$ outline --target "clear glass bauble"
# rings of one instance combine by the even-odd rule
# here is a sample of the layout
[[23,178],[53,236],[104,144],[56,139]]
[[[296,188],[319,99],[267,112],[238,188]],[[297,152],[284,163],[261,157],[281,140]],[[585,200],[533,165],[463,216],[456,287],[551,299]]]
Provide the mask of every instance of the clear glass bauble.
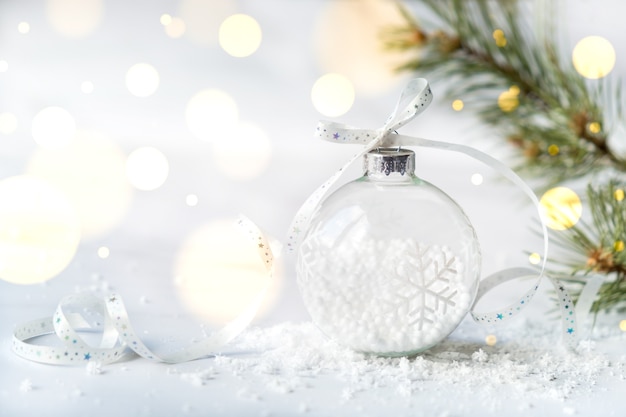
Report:
[[475,298],[479,279],[481,262],[479,245],[474,229],[460,206],[440,189],[414,175],[415,155],[411,150],[380,148],[365,154],[366,172],[362,177],[343,186],[330,195],[316,208],[298,249],[297,270],[299,287],[305,304],[314,322],[326,335],[355,350],[385,356],[411,355],[432,347],[448,336],[465,317]]

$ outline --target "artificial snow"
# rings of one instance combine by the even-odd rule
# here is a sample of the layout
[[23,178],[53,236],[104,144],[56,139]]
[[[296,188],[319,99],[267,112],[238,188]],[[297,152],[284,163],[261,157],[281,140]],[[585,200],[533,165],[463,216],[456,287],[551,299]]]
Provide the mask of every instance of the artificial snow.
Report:
[[102,363],[97,361],[89,361],[86,366],[86,373],[89,375],[98,375],[102,373]]
[[298,268],[299,274],[298,281],[304,301],[315,323],[328,335],[357,351],[370,352],[392,356],[418,352],[436,344],[455,329],[469,311],[476,289],[476,277],[466,271],[460,257],[445,246],[429,245],[410,239],[392,239],[382,240],[363,238],[356,249],[353,245],[335,245],[330,248],[325,245],[322,238],[315,236],[304,241],[301,246]]
[[33,385],[30,379],[25,379],[20,383],[19,390],[22,392],[29,392],[33,390]]
[[[383,392],[379,401],[388,400],[389,391],[395,398],[409,401],[424,392],[436,393],[443,402],[446,392],[452,388],[457,395],[484,402],[486,406],[495,409],[504,401],[516,401],[529,407],[538,399],[563,401],[571,397],[588,395],[593,392],[599,377],[605,370],[617,373],[623,378],[625,371],[623,364],[612,365],[603,355],[589,351],[587,345],[575,353],[559,346],[552,327],[522,325],[508,331],[516,334],[517,338],[491,346],[478,342],[451,337],[433,348],[413,357],[379,357],[356,352],[339,344],[323,335],[312,323],[291,324],[285,323],[274,327],[250,329],[239,336],[233,346],[235,350],[248,353],[228,354],[215,357],[209,372],[216,379],[229,375],[250,383],[239,390],[239,397],[257,401],[263,397],[263,392],[251,391],[251,387],[264,387],[264,392],[284,395],[306,391],[314,379],[332,376],[341,386],[334,401],[344,404],[361,400]],[[196,380],[205,380],[207,370],[200,370]],[[572,415],[576,410],[565,407],[562,413]],[[297,411],[306,412],[307,408],[301,407]],[[186,380],[195,380],[187,375]]]

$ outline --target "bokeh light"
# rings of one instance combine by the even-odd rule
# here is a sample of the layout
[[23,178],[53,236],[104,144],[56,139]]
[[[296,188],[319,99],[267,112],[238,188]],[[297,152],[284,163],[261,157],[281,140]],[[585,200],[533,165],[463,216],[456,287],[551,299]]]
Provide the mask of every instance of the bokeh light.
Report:
[[165,31],[168,36],[175,39],[179,38],[183,36],[186,30],[186,26],[184,21],[181,18],[175,17],[170,19],[170,23],[165,26]]
[[548,227],[554,230],[564,230],[570,228],[576,224],[580,218],[582,213],[582,204],[578,195],[572,190],[566,187],[555,187],[545,192],[541,198],[540,203],[540,209],[542,216]]
[[351,80],[356,91],[360,94],[373,96],[387,91],[407,78],[395,69],[415,57],[414,51],[395,51],[391,54],[381,44],[381,32],[391,27],[402,27],[406,25],[406,21],[402,16],[395,2],[375,0],[360,0],[358,1],[335,1],[325,2],[316,20],[316,25],[314,29],[315,53],[323,72],[343,74]]
[[491,334],[485,337],[485,343],[489,346],[495,346],[497,342],[497,338],[495,335]]
[[153,190],[159,188],[167,179],[169,172],[169,164],[167,159],[163,153],[157,149],[152,147],[144,147],[134,150],[128,157],[126,163],[126,176],[130,183],[137,189],[147,191]]
[[18,124],[18,119],[14,114],[9,112],[0,113],[0,133],[5,135],[9,135],[13,133],[17,130]]
[[311,95],[312,102],[317,111],[325,116],[332,117],[341,116],[350,110],[354,102],[355,96],[354,88],[350,80],[341,74],[331,73],[319,78],[314,84],[312,88]]
[[195,0],[183,0],[179,3],[178,16],[185,22],[186,28],[184,35],[188,40],[201,45],[210,46],[214,46],[218,45],[218,38],[219,28],[221,24],[227,17],[236,13],[238,8],[234,0],[221,0],[217,1]]
[[472,184],[475,185],[480,185],[483,183],[484,179],[481,173],[475,173],[473,175],[472,173],[471,180],[470,178]]
[[235,126],[228,132],[228,136],[214,142],[212,158],[215,165],[220,172],[230,178],[238,180],[247,180],[255,177],[262,173],[269,164],[272,152],[271,143],[266,133],[259,127],[251,123],[245,122],[241,122]]
[[529,263],[533,264],[534,265],[538,265],[541,261],[541,255],[537,253],[531,253],[529,256]]
[[452,102],[452,106],[453,110],[458,111],[459,111],[463,110],[464,106],[464,102],[462,100],[458,99],[457,99]]
[[492,34],[494,40],[497,46],[501,48],[505,47],[507,44],[507,40],[503,30],[500,29],[496,29]]
[[257,21],[251,16],[243,14],[236,14],[229,17],[222,22],[219,29],[219,43],[223,50],[233,57],[244,57],[249,56],[255,52],[260,46],[262,39],[262,33],[261,28]]
[[2,73],[8,71],[9,66],[8,61],[4,60],[0,60],[0,73]]
[[174,274],[179,295],[187,309],[208,322],[214,324],[222,324],[235,318],[251,303],[264,287],[271,285],[270,290],[261,308],[260,314],[274,303],[276,282],[271,282],[262,259],[260,258],[257,245],[249,237],[238,229],[233,220],[217,220],[200,227],[186,238],[176,257]]
[[519,89],[517,86],[513,86],[500,94],[497,101],[498,105],[503,112],[510,112],[515,110],[519,105]]
[[623,189],[622,189],[619,188],[614,191],[614,198],[618,201],[623,201],[625,196],[625,193]]
[[619,323],[619,327],[621,331],[626,332],[626,320],[621,320]]
[[238,110],[236,102],[225,92],[215,89],[207,89],[199,92],[192,97],[187,104],[185,112],[186,124],[193,135],[200,139],[210,141],[219,140],[224,130],[232,128],[238,120]]
[[17,29],[20,34],[28,34],[30,31],[30,24],[27,22],[20,22],[18,25]]
[[596,134],[600,132],[601,131],[601,127],[600,123],[596,122],[591,122],[590,124],[589,122],[588,128],[590,132]]
[[110,250],[109,248],[105,246],[98,247],[97,254],[99,258],[104,259],[108,258],[110,254]]
[[126,78],[125,79],[127,88],[131,94],[137,97],[147,97],[153,94],[157,89],[159,85],[159,75],[156,69],[152,65],[145,63],[138,63],[129,68],[126,74]]
[[60,34],[70,37],[82,37],[93,33],[103,18],[104,4],[103,0],[47,0],[47,17],[53,29]]
[[40,149],[30,159],[26,168],[27,174],[44,179],[65,193],[75,207],[80,220],[82,238],[91,238],[103,235],[120,223],[130,207],[132,196],[132,190],[126,178],[125,171],[126,155],[112,140],[102,133],[90,131],[78,131],[75,140],[68,147],[61,149]]
[[616,60],[616,55],[615,50],[609,40],[599,36],[589,36],[580,40],[575,46],[572,53],[572,62],[577,72],[584,77],[590,79],[598,79],[604,77],[610,73],[614,67]]
[[94,90],[94,84],[90,81],[85,81],[81,83],[81,91],[86,94],[91,94]]
[[76,124],[72,115],[66,110],[60,107],[53,106],[45,108],[34,116],[32,123],[31,133],[36,143],[40,146],[47,149],[58,149],[67,146],[74,138],[76,134]]
[[186,205],[190,206],[188,207],[194,207],[198,205],[199,199],[197,195],[193,194],[188,194],[185,199]]
[[164,26],[165,26],[169,25],[172,21],[172,16],[169,14],[162,14],[160,18],[160,23]]
[[560,150],[558,146],[559,145],[551,144],[548,148],[548,154],[552,156],[555,156],[559,154]]
[[80,239],[80,223],[73,207],[63,193],[40,179],[27,176],[18,176],[0,180],[0,255],[0,279],[17,284],[35,284],[51,279],[67,267],[75,255]]

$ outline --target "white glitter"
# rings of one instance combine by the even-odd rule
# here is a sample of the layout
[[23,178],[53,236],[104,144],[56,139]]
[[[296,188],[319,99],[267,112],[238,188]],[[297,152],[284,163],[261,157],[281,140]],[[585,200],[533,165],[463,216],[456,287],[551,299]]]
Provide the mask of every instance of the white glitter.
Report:
[[86,366],[86,373],[90,375],[98,375],[102,373],[102,363],[97,361],[89,361]]
[[[305,393],[318,384],[336,383],[336,396],[328,399],[344,406],[358,406],[364,398],[382,402],[402,400],[410,407],[419,407],[426,391],[432,398],[432,404],[440,403],[443,409],[434,411],[434,415],[445,412],[451,415],[462,415],[463,406],[480,400],[487,411],[501,409],[512,401],[520,402],[520,407],[530,408],[535,400],[564,400],[589,396],[600,388],[596,385],[600,377],[606,378],[610,371],[614,372],[613,380],[624,378],[625,366],[619,362],[612,364],[602,355],[594,352],[570,353],[560,346],[553,325],[540,326],[521,321],[499,332],[499,343],[495,346],[486,346],[479,327],[467,319],[454,334],[436,346],[412,358],[402,357],[379,357],[356,352],[323,335],[313,323],[292,324],[286,323],[267,328],[249,329],[240,335],[232,346],[234,353],[240,350],[241,354],[215,357],[210,368],[215,379],[233,376],[241,380],[243,385],[238,392],[238,397],[259,402],[266,395]],[[305,402],[295,402],[292,414],[310,412]],[[446,393],[453,389],[458,402],[452,405],[445,400]],[[477,333],[470,337],[466,334],[469,328]],[[202,378],[206,371],[198,370],[198,378]],[[563,409],[563,415],[573,410]]]
[[[208,368],[200,371],[185,373],[181,373],[180,376],[181,380],[191,383],[192,386],[199,387],[205,385],[209,381],[215,378],[216,373],[213,368]],[[173,371],[167,370],[168,374]],[[172,372],[175,373],[176,371]]]
[[479,350],[473,353],[471,357],[474,362],[486,362],[488,359],[488,355],[481,349],[479,349]]
[[20,383],[19,390],[22,392],[29,392],[33,390],[33,386],[31,380],[29,379],[25,379]]
[[572,407],[564,407],[563,410],[563,414],[566,415],[575,415],[576,413],[576,409]]
[[310,411],[310,407],[305,403],[300,403],[299,407],[298,408],[299,413],[306,413]]

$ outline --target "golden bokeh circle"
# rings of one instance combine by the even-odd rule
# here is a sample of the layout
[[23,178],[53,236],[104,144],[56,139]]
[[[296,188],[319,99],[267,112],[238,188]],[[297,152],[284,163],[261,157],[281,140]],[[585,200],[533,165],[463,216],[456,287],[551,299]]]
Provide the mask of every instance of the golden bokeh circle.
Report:
[[46,281],[54,277],[66,268],[74,257],[80,240],[80,222],[74,207],[63,193],[40,178],[23,175],[8,178],[0,181],[0,251],[0,279],[16,284],[34,284]]
[[239,230],[233,219],[219,219],[208,223],[196,229],[186,237],[176,257],[174,272],[179,297],[187,310],[208,323],[215,325],[222,325],[234,319],[248,307],[264,289],[269,287],[266,297],[261,306],[260,314],[271,306],[276,297],[277,273],[273,278],[269,276],[264,263],[259,254],[259,248],[256,242],[251,241],[249,236]]
[[566,187],[555,187],[545,192],[540,200],[540,210],[543,218],[547,226],[554,230],[565,230],[570,228],[576,224],[582,215],[582,204],[578,195],[572,190]]
[[575,46],[572,52],[572,62],[577,72],[584,77],[590,79],[597,79],[602,78],[609,74],[614,68],[616,60],[616,55],[614,47],[607,39],[600,36],[589,36],[580,40]]

